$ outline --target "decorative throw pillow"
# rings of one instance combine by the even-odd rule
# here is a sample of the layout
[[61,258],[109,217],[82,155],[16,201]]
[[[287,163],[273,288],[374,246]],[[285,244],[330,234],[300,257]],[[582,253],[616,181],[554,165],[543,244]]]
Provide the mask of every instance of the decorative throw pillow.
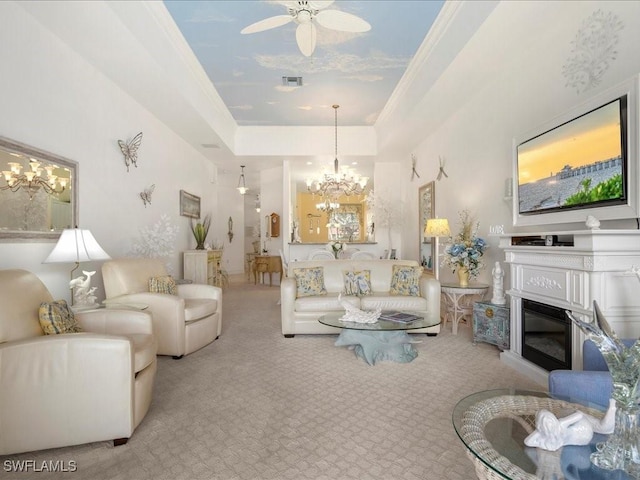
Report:
[[359,271],[343,271],[344,287],[344,295],[355,295],[362,296],[371,295],[372,291],[370,277],[370,270],[363,270]]
[[177,295],[177,288],[175,280],[169,275],[164,276],[160,276],[154,277],[149,278],[149,292],[156,293],[164,293],[173,295]]
[[323,267],[313,267],[309,268],[294,268],[293,273],[296,280],[297,292],[296,296],[301,297],[319,295],[326,295],[327,292],[324,284]]
[[420,296],[419,282],[424,267],[415,267],[403,265],[393,265],[392,276],[390,291],[390,295]]
[[45,335],[50,335],[68,333],[77,333],[83,331],[77,322],[72,311],[65,300],[59,300],[52,302],[41,302],[39,309],[39,321]]

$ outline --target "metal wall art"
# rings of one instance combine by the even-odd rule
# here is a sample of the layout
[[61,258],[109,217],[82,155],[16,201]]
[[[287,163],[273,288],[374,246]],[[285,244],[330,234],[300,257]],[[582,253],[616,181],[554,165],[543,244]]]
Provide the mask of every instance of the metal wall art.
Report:
[[229,241],[231,244],[234,235],[233,230],[233,222],[232,217],[229,217],[228,222],[228,235]]
[[140,192],[140,196],[143,201],[145,207],[146,209],[147,204],[151,204],[152,195],[155,188],[155,184],[153,184],[147,188],[142,192]]
[[132,163],[134,167],[137,167],[137,153],[140,146],[143,134],[144,133],[140,132],[129,141],[125,143],[124,141],[118,139],[118,144],[124,156],[125,164],[127,168],[127,172],[129,172],[129,168]]

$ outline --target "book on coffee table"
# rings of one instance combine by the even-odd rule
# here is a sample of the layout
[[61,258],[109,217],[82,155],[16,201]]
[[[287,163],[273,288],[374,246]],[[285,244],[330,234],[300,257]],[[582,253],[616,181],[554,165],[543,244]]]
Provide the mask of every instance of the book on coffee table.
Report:
[[410,313],[395,311],[383,311],[378,319],[382,320],[389,321],[401,323],[409,323],[416,320],[420,320],[422,317],[418,315]]

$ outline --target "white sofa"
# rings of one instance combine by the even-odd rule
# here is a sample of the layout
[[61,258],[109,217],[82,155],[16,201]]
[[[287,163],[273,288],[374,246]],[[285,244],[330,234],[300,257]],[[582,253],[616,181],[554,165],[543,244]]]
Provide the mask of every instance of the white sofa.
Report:
[[[364,310],[372,310],[379,307],[385,310],[398,310],[417,311],[432,319],[440,320],[440,282],[430,275],[423,274],[420,280],[420,296],[408,296],[390,295],[393,265],[419,266],[415,260],[371,260],[345,259],[343,260],[309,260],[289,263],[287,275],[281,282],[281,314],[282,332],[285,337],[292,337],[296,334],[339,334],[341,330],[321,324],[318,320],[322,315],[331,312],[345,312],[338,300],[338,296],[344,289],[343,272],[353,270],[369,270],[373,294],[360,297],[343,295],[343,299]],[[327,291],[327,295],[309,296],[296,298],[296,281],[293,269],[323,266],[324,283]],[[424,333],[435,336],[440,330],[440,324],[432,327],[409,331],[413,333]]]

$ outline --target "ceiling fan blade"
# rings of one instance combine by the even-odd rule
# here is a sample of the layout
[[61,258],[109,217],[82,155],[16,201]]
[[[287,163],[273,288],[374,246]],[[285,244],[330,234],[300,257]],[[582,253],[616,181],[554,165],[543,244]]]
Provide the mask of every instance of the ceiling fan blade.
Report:
[[299,48],[303,55],[307,56],[311,56],[315,49],[316,43],[316,30],[315,26],[311,23],[305,23],[298,26],[296,30],[296,40]]
[[240,34],[250,34],[255,33],[274,28],[284,25],[292,21],[293,17],[289,15],[279,15],[277,16],[270,17],[252,24],[248,26],[241,30]]
[[311,7],[319,10],[322,9],[326,8],[333,4],[335,0],[311,0],[308,2]]
[[335,30],[351,32],[365,32],[371,30],[371,25],[367,22],[359,17],[348,13],[336,10],[322,10],[314,17],[320,25],[326,28]]

